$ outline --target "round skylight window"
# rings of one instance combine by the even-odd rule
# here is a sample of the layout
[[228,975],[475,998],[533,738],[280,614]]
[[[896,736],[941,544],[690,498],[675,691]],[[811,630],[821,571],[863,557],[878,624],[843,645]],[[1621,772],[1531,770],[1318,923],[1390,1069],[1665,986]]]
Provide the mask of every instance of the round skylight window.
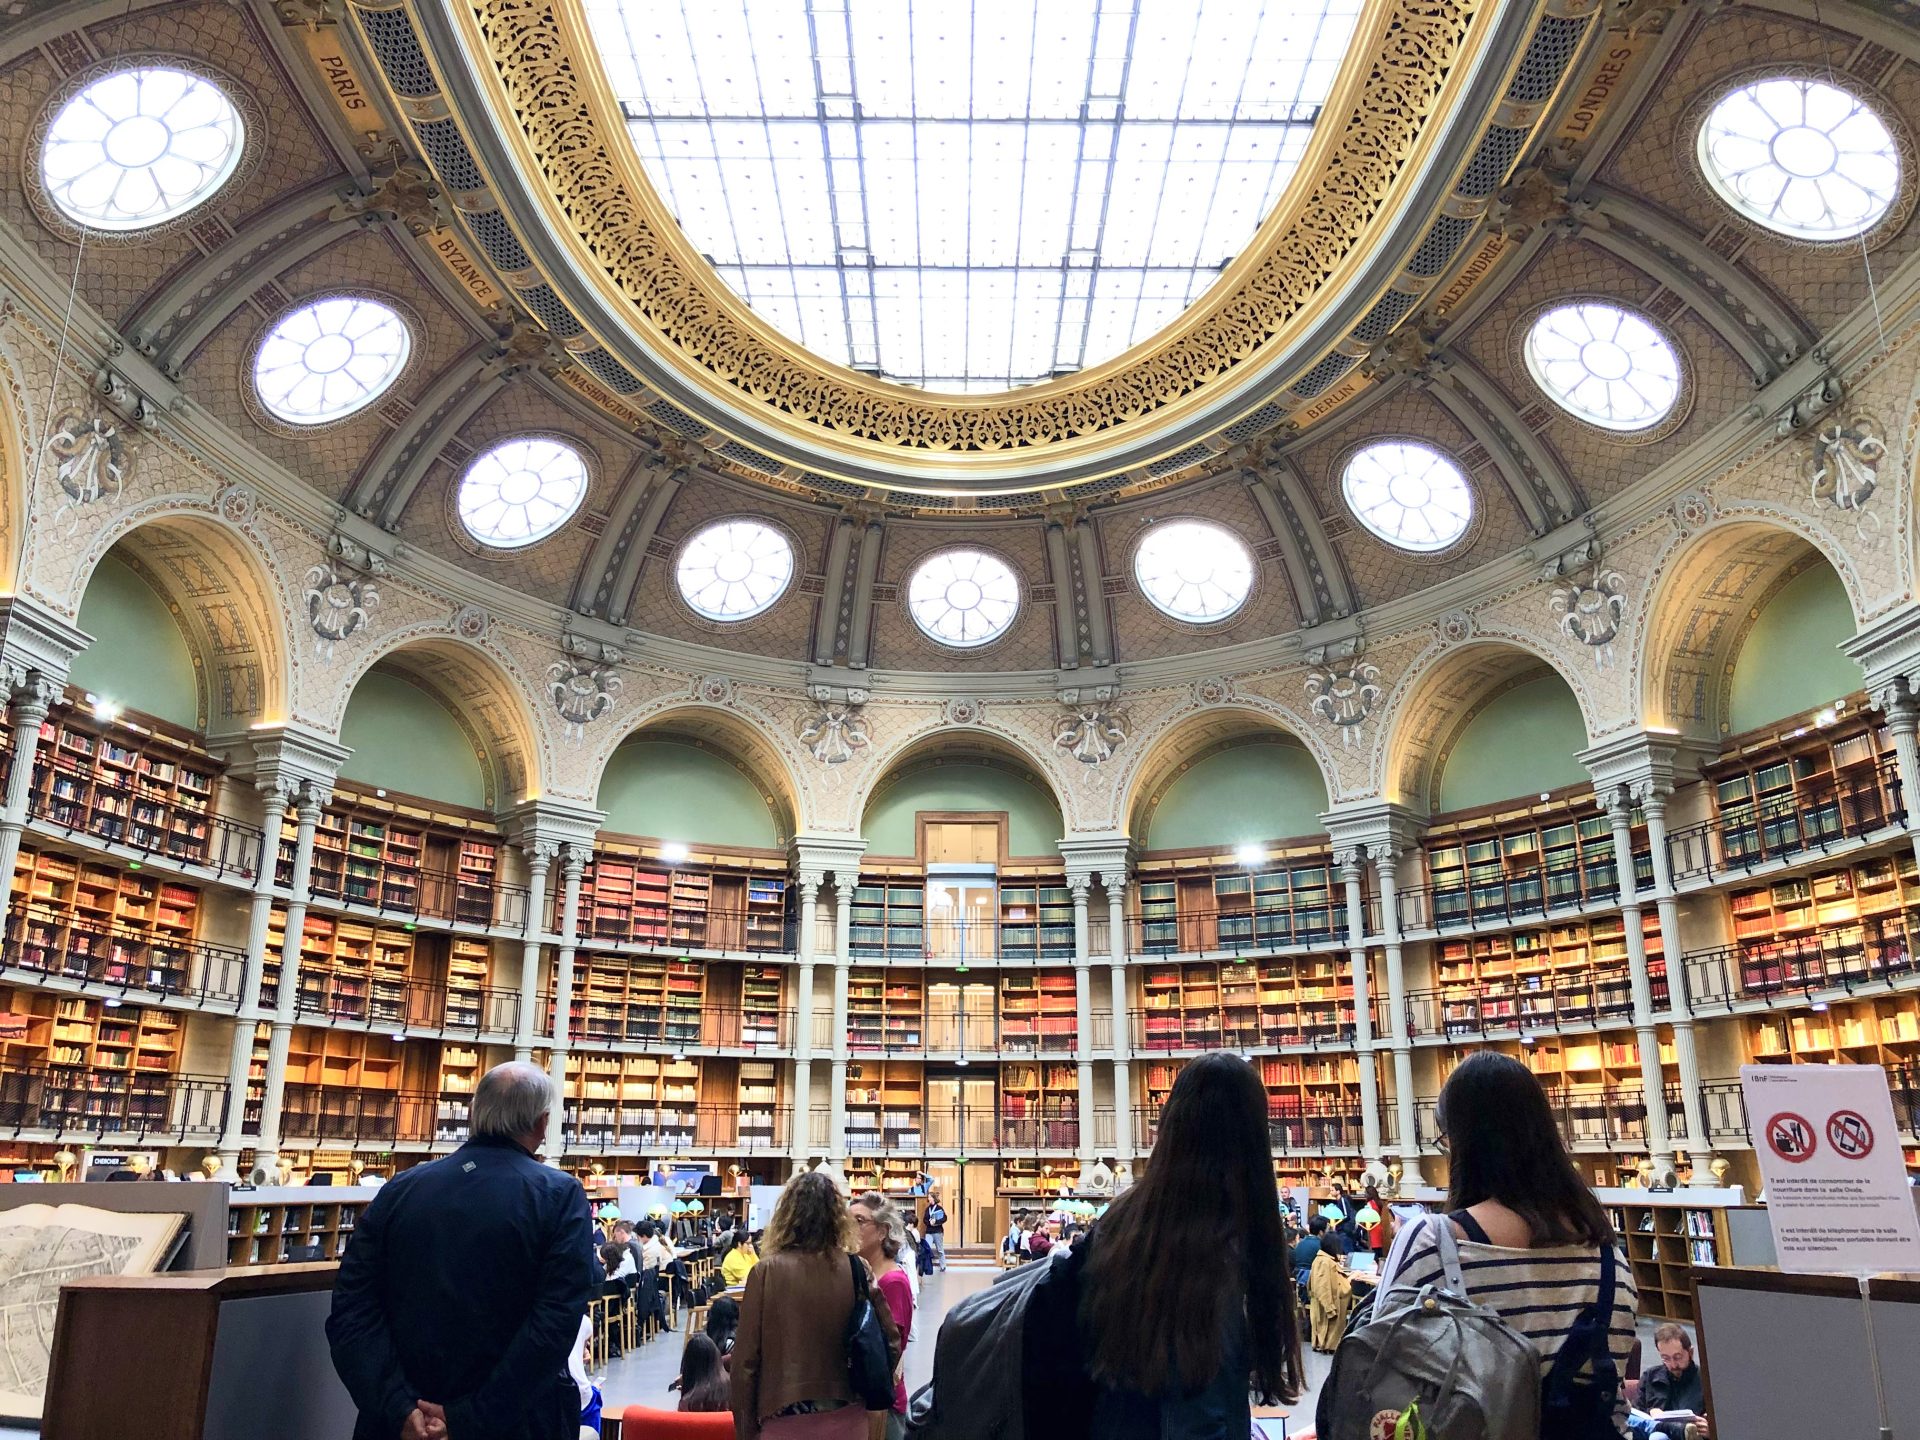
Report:
[[470,466],[458,485],[457,506],[462,523],[473,538],[488,546],[511,549],[530,545],[557,532],[582,504],[589,480],[582,456],[570,446],[555,440],[532,437],[507,441],[487,451]]
[[363,297],[335,296],[313,302],[287,313],[262,341],[254,365],[255,381],[260,400],[271,414],[294,425],[317,425],[347,417],[369,404],[390,386],[409,357],[411,338],[407,327],[396,312],[380,302]]
[[1650,429],[1670,414],[1680,396],[1681,376],[1678,355],[1666,339],[1642,316],[1602,302],[1577,302],[1550,309],[1535,321],[1524,342],[1525,362],[1535,381],[1564,409],[1597,426],[1619,433]]
[[1759,80],[1727,94],[1710,110],[1698,136],[1698,155],[1703,171],[1717,193],[1737,211],[1767,229],[1805,241],[1842,240],[1858,236],[1876,225],[1895,201],[1900,181],[1899,151],[1885,123],[1866,103],[1844,89],[1817,80],[1781,77]]
[[776,528],[750,520],[729,520],[709,526],[696,533],[681,550],[676,577],[684,600],[700,615],[713,621],[739,621],[764,613],[787,591],[796,562],[791,542]]
[[952,549],[927,557],[913,573],[908,585],[908,608],[915,622],[926,635],[948,646],[969,648],[985,645],[1005,633],[1019,610],[1019,585],[1010,568],[996,556],[976,549]]
[[1411,441],[1385,441],[1367,446],[1352,456],[1342,477],[1342,492],[1352,512],[1372,534],[1398,548],[1428,554],[1445,550],[1465,536],[1473,516],[1473,494],[1463,472],[1454,462],[1426,445]]
[[1180,620],[1203,623],[1220,620],[1236,612],[1246,601],[1253,582],[1252,554],[1238,538],[1218,525],[1192,520],[1180,520],[1151,526],[1135,551],[1135,579],[1150,602],[1166,614]]
[[133,232],[181,216],[208,198],[231,177],[242,156],[244,135],[241,116],[229,97],[207,79],[170,67],[137,67],[102,76],[76,92],[50,120],[41,152],[41,175],[48,195],[62,214],[82,225],[108,232]]

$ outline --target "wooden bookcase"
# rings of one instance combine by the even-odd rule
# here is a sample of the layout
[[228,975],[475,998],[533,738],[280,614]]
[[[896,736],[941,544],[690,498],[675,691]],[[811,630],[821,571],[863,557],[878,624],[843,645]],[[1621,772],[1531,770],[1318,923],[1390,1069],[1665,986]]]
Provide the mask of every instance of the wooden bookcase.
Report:
[[853,955],[895,958],[917,958],[926,954],[925,903],[925,881],[918,879],[864,876],[851,897],[849,943]]
[[923,976],[915,971],[859,966],[848,971],[847,1038],[849,1049],[856,1053],[878,1053],[890,1050],[921,1050],[926,1048],[926,988]]
[[1002,958],[1032,961],[1073,961],[1075,945],[1072,893],[1065,885],[1003,880],[998,891],[999,953]]
[[[249,1267],[288,1263],[303,1259],[338,1260],[352,1237],[358,1218],[371,1199],[286,1202],[254,1200],[247,1192],[239,1192],[230,1200],[228,1212],[228,1266]],[[325,1191],[307,1192],[317,1196]]]
[[476,1046],[448,1042],[441,1048],[434,1136],[435,1142],[461,1142],[467,1138],[470,1115],[471,1097],[480,1079],[489,1068],[483,1051]]
[[846,1084],[847,1144],[849,1151],[888,1150],[916,1154],[924,1147],[923,1119],[925,1099],[923,1066],[917,1062],[863,1060],[848,1063]]
[[702,963],[689,959],[659,960],[582,951],[576,961],[576,988],[570,1025],[580,1040],[690,1046],[701,1045],[704,1033],[703,1013],[707,1002],[707,969]]
[[[473,821],[371,796],[339,791],[323,812],[316,828],[309,884],[314,895],[380,908],[480,925],[493,923],[499,852],[499,839]],[[298,829],[298,815],[290,810],[284,819],[277,854],[276,878],[281,885],[291,884]]]
[[1639,1313],[1646,1318],[1695,1322],[1689,1271],[1694,1265],[1724,1265],[1731,1254],[1724,1208],[1693,1208],[1677,1205],[1618,1204],[1607,1207],[1633,1272],[1639,1295]]
[[777,1143],[780,1099],[779,1064],[773,1061],[740,1061],[735,1104],[738,1121],[738,1139],[743,1146],[766,1147]]
[[223,766],[185,738],[124,718],[111,723],[97,721],[70,702],[43,721],[35,764],[33,808],[68,829],[190,863],[205,863],[210,852],[210,825],[215,787]]
[[[1634,1112],[1644,1110],[1645,1092],[1637,1041],[1631,1033],[1604,1032],[1591,1034],[1540,1036],[1528,1043],[1496,1042],[1485,1047],[1449,1048],[1440,1057],[1440,1082],[1475,1048],[1496,1049],[1521,1060],[1540,1080],[1570,1146],[1600,1146],[1615,1153],[1644,1152],[1645,1139]],[[1663,1084],[1678,1084],[1678,1066],[1671,1036],[1662,1036],[1658,1046]]]
[[1845,1063],[1877,1064],[1891,1068],[1920,1063],[1920,994],[1909,992],[1866,999],[1851,1000],[1790,1014],[1761,1013],[1745,1017],[1748,1058],[1754,1064]]
[[29,969],[91,978],[142,988],[176,992],[188,989],[201,893],[196,887],[173,880],[60,855],[22,849],[13,879],[15,933],[19,936],[20,964]]
[[1825,956],[1825,973],[1843,972],[1850,965],[1864,973],[1873,961],[1913,963],[1909,949],[1912,918],[1920,908],[1920,866],[1909,846],[1892,854],[1859,860],[1852,864],[1733,891],[1727,897],[1732,936],[1739,952],[1734,982],[1741,991],[1767,994],[1793,986],[1813,957]]
[[1078,1142],[1079,1097],[1076,1065],[1053,1061],[1007,1063],[1000,1068],[999,1109],[1003,1144],[1019,1148],[1073,1148]]
[[1000,1049],[1010,1052],[1045,1053],[1068,1052],[1075,1048],[1077,1029],[1076,984],[1072,971],[1039,971],[1028,973],[1006,973],[1000,977],[999,998]]
[[449,943],[445,988],[445,1023],[451,1027],[480,1030],[493,1021],[486,993],[491,969],[491,946],[485,941],[456,935]]
[[[301,933],[299,980],[302,1012],[402,1028],[411,1020],[408,989],[416,935],[411,931],[307,912]],[[268,959],[263,965],[263,978],[278,983],[281,971],[280,957],[285,939],[286,911],[276,907],[269,920]]]
[[1333,945],[1345,929],[1345,888],[1324,849],[1276,854],[1263,864],[1250,867],[1229,856],[1211,854],[1146,860],[1140,869],[1132,943],[1135,953],[1180,954],[1219,950],[1251,951],[1294,946]]
[[747,1045],[776,1045],[793,1043],[791,1036],[782,1036],[782,1011],[784,996],[784,972],[780,966],[748,965],[742,966],[742,985],[740,1042]]
[[[696,855],[672,864],[641,848],[605,847],[596,849],[582,879],[579,921],[580,942],[739,952],[778,953],[791,949],[787,936],[791,895],[783,858]],[[563,896],[555,886],[553,924],[558,929]]]
[[1423,847],[1427,879],[1431,889],[1430,921],[1441,929],[1477,917],[1496,918],[1576,906],[1617,891],[1611,820],[1593,808],[1591,795],[1581,794],[1554,801],[1547,813],[1526,812],[1480,817],[1433,829]]
[[1168,963],[1147,965],[1140,979],[1140,1046],[1145,1051],[1310,1045],[1324,1043],[1352,1033],[1355,1022],[1350,962],[1344,954],[1277,960]]
[[618,1142],[663,1150],[688,1149],[699,1143],[699,1098],[702,1074],[701,1062],[653,1056],[588,1056],[577,1057],[578,1067],[568,1080],[568,1099],[575,1106],[577,1147],[589,1151],[598,1143]]
[[169,1080],[179,1067],[183,1019],[178,1013],[153,1007],[116,1005],[24,988],[0,991],[0,1009],[15,1017],[22,1033],[0,1038],[0,1104],[9,1129],[84,1127],[111,1116],[116,1125],[168,1127]]
[[1893,755],[1891,735],[1873,712],[1862,712],[1831,728],[1817,729],[1784,743],[1768,738],[1742,748],[1703,770],[1704,779],[1711,785],[1725,863],[1789,854],[1888,822],[1893,806],[1880,781],[1881,768]]
[[[1601,1015],[1630,1013],[1632,999],[1624,920],[1616,914],[1537,928],[1475,935],[1438,941],[1433,950],[1433,977],[1439,996],[1439,1023],[1449,1031],[1590,1021]],[[1666,962],[1657,912],[1642,911],[1642,934],[1656,999],[1664,994]]]

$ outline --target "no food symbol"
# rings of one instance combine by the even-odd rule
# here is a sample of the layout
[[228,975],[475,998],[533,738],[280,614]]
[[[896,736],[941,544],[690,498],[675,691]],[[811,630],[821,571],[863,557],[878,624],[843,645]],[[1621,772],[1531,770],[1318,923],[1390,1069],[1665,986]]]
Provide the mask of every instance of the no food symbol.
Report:
[[1842,1110],[1834,1113],[1829,1120],[1826,1127],[1828,1141],[1838,1155],[1848,1160],[1862,1160],[1872,1152],[1874,1140],[1872,1129],[1863,1116],[1850,1110]]
[[1792,1163],[1800,1163],[1810,1159],[1816,1148],[1815,1130],[1805,1118],[1791,1112],[1781,1112],[1768,1120],[1765,1127],[1765,1137],[1770,1148],[1782,1159]]

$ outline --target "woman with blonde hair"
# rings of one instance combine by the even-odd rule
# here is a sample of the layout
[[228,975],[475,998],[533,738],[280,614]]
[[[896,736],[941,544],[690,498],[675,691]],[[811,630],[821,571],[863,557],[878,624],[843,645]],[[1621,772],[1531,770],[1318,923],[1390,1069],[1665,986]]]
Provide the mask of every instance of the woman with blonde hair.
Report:
[[835,1182],[823,1172],[804,1172],[787,1183],[764,1235],[760,1261],[749,1273],[730,1365],[731,1397],[737,1440],[866,1440],[869,1419],[851,1384],[847,1338],[858,1283],[872,1305],[896,1367],[904,1348],[885,1296],[858,1255],[854,1222]]
[[[885,1297],[900,1336],[902,1349],[910,1342],[915,1302],[909,1271],[898,1260],[906,1245],[905,1223],[896,1205],[880,1191],[868,1191],[855,1199],[851,1207],[859,1243],[859,1254],[875,1275],[877,1288]],[[905,1433],[906,1393],[900,1368],[896,1366],[894,1405],[885,1415],[884,1440],[901,1440]]]

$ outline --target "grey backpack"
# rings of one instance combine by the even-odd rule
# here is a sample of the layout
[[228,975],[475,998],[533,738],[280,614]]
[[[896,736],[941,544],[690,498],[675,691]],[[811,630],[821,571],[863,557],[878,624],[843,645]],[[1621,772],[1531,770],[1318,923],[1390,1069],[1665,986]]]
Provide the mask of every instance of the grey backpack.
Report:
[[1542,1361],[1534,1346],[1494,1312],[1470,1302],[1452,1226],[1442,1215],[1417,1222],[1433,1226],[1445,1283],[1412,1288],[1395,1285],[1375,1297],[1371,1319],[1351,1329],[1339,1345],[1316,1414],[1318,1440],[1539,1440]]
[[933,1379],[910,1398],[907,1427],[907,1440],[1024,1440],[1023,1336],[1028,1308],[1035,1289],[1051,1270],[1048,1261],[1024,1265],[997,1278],[992,1285],[961,1300],[947,1313],[936,1338]]

